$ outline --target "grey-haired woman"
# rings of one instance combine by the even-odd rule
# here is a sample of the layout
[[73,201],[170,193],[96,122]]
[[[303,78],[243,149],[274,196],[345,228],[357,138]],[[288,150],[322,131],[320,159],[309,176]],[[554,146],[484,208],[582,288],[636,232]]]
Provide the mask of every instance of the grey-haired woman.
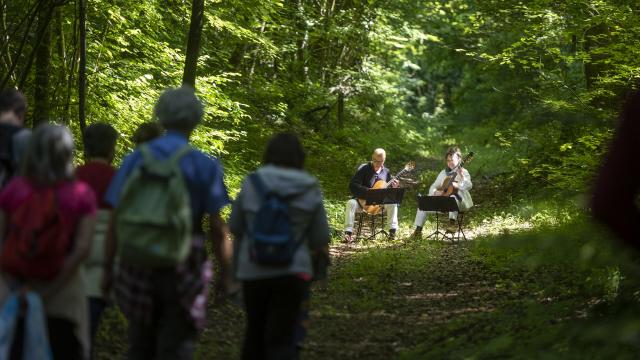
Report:
[[[0,193],[0,305],[5,301],[8,292],[27,288],[40,294],[43,301],[52,353],[55,359],[82,359],[88,355],[87,306],[83,283],[79,274],[79,267],[84,258],[89,254],[96,210],[96,200],[93,191],[84,183],[74,179],[73,156],[73,138],[68,127],[46,124],[35,129],[28,146],[20,176],[14,177]],[[31,220],[41,216],[46,219],[44,214],[55,214],[56,221],[40,228],[59,235],[48,237],[49,241],[57,241],[51,246],[56,249],[58,242],[66,242],[58,263],[48,264],[48,259],[57,256],[50,250],[38,249],[38,254],[46,254],[36,261],[18,262],[9,250],[13,246],[20,246],[20,232],[33,225]],[[21,351],[21,347],[14,342],[12,357]],[[38,235],[38,241],[45,235]]]

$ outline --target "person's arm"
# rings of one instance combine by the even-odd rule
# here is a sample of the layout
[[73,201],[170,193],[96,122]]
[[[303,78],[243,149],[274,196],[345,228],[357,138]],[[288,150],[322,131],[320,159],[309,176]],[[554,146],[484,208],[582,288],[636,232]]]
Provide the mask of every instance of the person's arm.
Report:
[[437,190],[439,186],[441,186],[444,179],[444,176],[445,172],[441,171],[434,181],[430,187],[429,191],[429,195],[432,196],[438,196],[442,193],[438,190]]
[[230,231],[233,234],[235,241],[240,241],[244,235],[245,227],[245,215],[242,209],[242,203],[244,196],[244,188],[245,184],[243,184],[241,190],[236,198],[232,204],[232,208],[228,223]]
[[232,265],[231,267],[235,277],[237,269],[240,249],[240,245],[243,240],[246,229],[246,218],[245,213],[242,208],[242,205],[245,191],[244,189],[246,181],[242,185],[240,192],[232,204],[232,208],[228,223],[230,231],[233,236],[233,248]]
[[117,239],[115,233],[115,212],[111,211],[108,228],[105,241],[105,255],[102,281],[101,285],[102,295],[104,300],[107,301],[110,297],[111,288],[113,283],[113,276],[114,264],[117,247]]
[[327,275],[327,269],[330,264],[329,244],[330,240],[330,234],[327,216],[323,203],[320,203],[312,218],[309,230],[309,241],[310,255],[311,255],[314,273],[314,280],[320,280],[325,279]]
[[83,261],[90,254],[93,232],[96,218],[94,214],[82,216],[78,223],[71,253],[65,258],[62,269],[43,294],[43,298],[45,298],[56,292],[69,281],[71,277],[77,270]]
[[215,283],[215,297],[219,299],[227,295],[228,290],[233,280],[233,275],[231,271],[232,248],[232,244],[228,235],[228,228],[218,212],[217,214],[209,214],[209,235],[214,247],[214,255],[220,270],[217,275]]
[[355,197],[360,198],[365,198],[368,187],[361,184],[365,182],[367,174],[369,173],[371,167],[368,163],[359,169],[354,175],[349,183],[349,187],[350,191]]
[[399,185],[399,180],[397,179],[393,179],[391,172],[388,168],[385,168],[385,169],[387,173],[386,180],[389,184],[388,186],[394,188],[398,187]]
[[31,136],[31,132],[27,129],[22,129],[14,135],[12,142],[12,148],[16,169],[19,169],[22,159],[25,153]]
[[458,174],[457,180],[458,178],[458,180],[455,186],[458,190],[464,190],[468,191],[472,189],[472,185],[471,178],[469,173],[466,169],[462,168],[460,168]]

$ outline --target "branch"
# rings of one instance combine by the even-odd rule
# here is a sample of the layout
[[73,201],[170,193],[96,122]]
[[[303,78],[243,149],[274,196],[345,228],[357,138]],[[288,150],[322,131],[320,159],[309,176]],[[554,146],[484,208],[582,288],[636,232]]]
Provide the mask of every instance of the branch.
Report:
[[[0,83],[0,88],[5,88],[9,79],[12,75],[18,63],[19,58],[22,53],[23,49],[26,44],[29,33],[29,29],[31,29],[34,20],[37,14],[45,1],[40,0],[35,7],[34,11],[30,15],[26,30],[20,44],[13,61],[11,64],[9,69],[5,75]],[[7,40],[7,47],[9,42]]]

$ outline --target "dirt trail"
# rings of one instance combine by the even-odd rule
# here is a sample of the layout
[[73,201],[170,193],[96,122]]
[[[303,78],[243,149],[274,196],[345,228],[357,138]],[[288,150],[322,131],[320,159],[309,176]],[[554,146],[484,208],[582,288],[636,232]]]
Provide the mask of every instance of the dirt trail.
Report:
[[[327,291],[320,288],[314,294],[314,306],[316,310],[311,312],[313,319],[305,359],[392,359],[400,350],[412,348],[422,342],[436,326],[448,321],[475,313],[493,311],[490,298],[497,295],[492,277],[476,262],[472,261],[468,255],[468,244],[443,244],[432,262],[404,277],[387,297],[381,300],[380,308],[374,311],[360,312],[347,311],[328,314],[318,310],[329,305],[335,309],[352,309],[351,299],[328,298]],[[336,272],[340,273],[340,264],[337,263]]]

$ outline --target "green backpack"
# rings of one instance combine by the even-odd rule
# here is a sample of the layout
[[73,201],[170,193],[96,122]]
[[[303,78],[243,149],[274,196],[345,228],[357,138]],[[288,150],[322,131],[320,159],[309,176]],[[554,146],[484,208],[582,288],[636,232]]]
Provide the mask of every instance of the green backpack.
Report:
[[143,157],[142,163],[133,171],[123,187],[115,215],[115,224],[118,243],[118,253],[122,262],[146,267],[172,267],[184,261],[190,252],[192,237],[192,215],[189,193],[179,165],[179,160],[192,149],[188,144],[182,147],[167,160],[156,160],[145,143],[140,149]]

